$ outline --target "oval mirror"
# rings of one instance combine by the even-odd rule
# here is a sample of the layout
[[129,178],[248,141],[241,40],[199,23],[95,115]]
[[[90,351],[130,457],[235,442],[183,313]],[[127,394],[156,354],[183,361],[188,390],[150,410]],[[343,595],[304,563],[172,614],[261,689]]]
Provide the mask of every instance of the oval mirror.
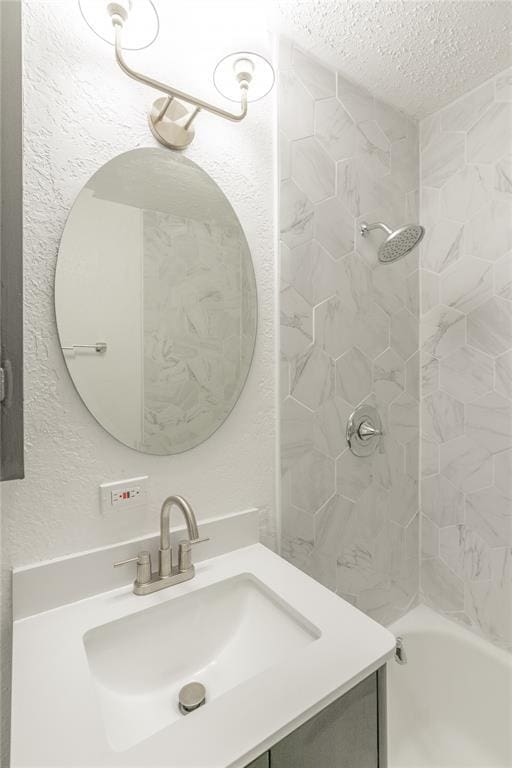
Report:
[[222,424],[234,406],[245,383],[253,355],[257,322],[257,303],[255,277],[248,244],[236,214],[220,188],[201,168],[185,157],[157,148],[135,149],[116,157],[99,169],[81,191],[68,216],[59,251],[55,282],[55,305],[60,342],[71,378],[89,411],[110,434],[133,449],[154,454],[171,454],[185,451],[204,441]]

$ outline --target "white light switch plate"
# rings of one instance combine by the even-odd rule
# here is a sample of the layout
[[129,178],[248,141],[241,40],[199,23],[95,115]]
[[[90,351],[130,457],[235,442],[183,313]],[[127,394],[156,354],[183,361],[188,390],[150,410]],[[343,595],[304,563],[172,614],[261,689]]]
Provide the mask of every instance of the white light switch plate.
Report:
[[148,476],[140,476],[119,481],[104,483],[100,485],[100,501],[103,514],[109,514],[113,512],[121,512],[125,509],[145,508],[147,504],[147,492]]

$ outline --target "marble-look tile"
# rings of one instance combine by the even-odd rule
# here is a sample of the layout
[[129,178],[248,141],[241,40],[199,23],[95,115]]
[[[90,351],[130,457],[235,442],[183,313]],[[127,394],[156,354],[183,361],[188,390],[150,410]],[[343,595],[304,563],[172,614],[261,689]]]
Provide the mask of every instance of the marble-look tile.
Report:
[[373,271],[373,282],[375,301],[390,315],[394,315],[403,309],[408,297],[407,287],[403,270],[399,261],[388,265],[380,264],[376,265]]
[[391,347],[401,356],[403,360],[407,360],[418,349],[419,337],[419,332],[417,319],[407,309],[403,309],[391,317]]
[[336,390],[337,394],[350,403],[356,405],[362,401],[372,391],[372,375],[371,364],[366,355],[357,348],[353,347],[339,358],[336,362]]
[[419,434],[418,437],[410,442],[404,447],[405,449],[406,465],[405,463],[406,472],[409,476],[418,481],[420,470],[420,445]]
[[281,278],[284,284],[292,286],[310,305],[314,306],[335,294],[340,272],[339,265],[317,241],[313,240],[291,249],[286,247],[281,249]]
[[417,560],[418,558],[420,542],[419,531],[419,524],[420,514],[417,513],[407,527],[405,531],[405,555],[407,559],[413,559]]
[[491,358],[470,347],[465,346],[443,359],[440,364],[440,385],[445,390],[462,402],[466,403],[475,400],[493,389],[493,362]]
[[285,398],[289,395],[290,391],[290,366],[288,361],[282,358],[284,357],[280,355],[279,374],[279,386],[280,402],[284,401]]
[[440,557],[453,572],[461,578],[476,581],[488,580],[491,576],[489,547],[481,537],[465,525],[457,525],[440,528],[439,545]]
[[421,251],[421,264],[424,268],[436,273],[442,272],[448,267],[456,262],[463,254],[462,242],[464,230],[462,225],[450,220],[445,219],[441,219],[430,228],[427,228]]
[[289,178],[291,173],[291,143],[287,137],[280,130],[279,135],[279,166],[280,180],[282,181]]
[[420,539],[421,545],[421,556],[430,558],[435,557],[439,557],[439,529],[424,513],[421,517],[421,535]]
[[430,477],[423,478],[421,486],[421,496],[422,510],[437,526],[441,527],[459,524],[464,521],[464,494],[441,475],[437,474]]
[[439,368],[440,364],[438,360],[427,353],[421,352],[421,395],[426,396],[436,391],[439,387]]
[[423,437],[421,439],[421,452],[420,456],[421,460],[421,475],[425,478],[438,474],[440,467],[439,444],[433,441],[430,441]]
[[334,366],[331,360],[320,347],[313,345],[304,354],[294,359],[291,368],[291,394],[298,400],[313,410],[317,409],[321,404],[334,395]]
[[409,395],[418,401],[420,397],[420,353],[417,352],[410,357],[406,364],[406,390]]
[[495,294],[512,302],[512,257],[508,255],[497,261],[494,265],[494,278]]
[[494,458],[495,478],[494,482],[496,487],[500,490],[503,495],[512,500],[512,450],[507,450],[495,455]]
[[305,454],[294,463],[290,470],[291,488],[290,496],[292,504],[296,507],[310,513],[317,511],[335,492],[335,473],[333,460],[315,450]]
[[[418,318],[420,311],[420,291],[419,270],[416,270],[406,278],[406,308],[417,318]],[[418,324],[418,320],[416,319],[416,324]]]
[[394,400],[405,389],[405,374],[403,362],[394,350],[388,348],[385,352],[375,359],[373,366],[373,378],[375,394],[378,402],[386,406]]
[[420,272],[420,310],[422,316],[427,313],[439,303],[439,275],[423,269]]
[[314,100],[297,76],[292,70],[284,70],[279,73],[278,82],[279,93],[278,104],[278,117],[280,130],[291,140],[302,138],[313,135],[314,119]]
[[440,443],[444,443],[462,435],[464,431],[464,407],[461,403],[446,392],[439,391],[425,397],[422,401],[422,433],[426,439]]
[[351,500],[357,501],[365,490],[372,484],[374,478],[375,470],[374,461],[373,457],[357,457],[348,449],[337,459],[336,466],[336,480],[338,493]]
[[458,488],[467,493],[491,485],[493,477],[493,468],[492,457],[488,450],[465,435],[440,445],[440,469],[442,474]]
[[334,259],[338,260],[352,251],[354,247],[354,228],[352,215],[342,206],[337,198],[330,198],[320,203],[315,206],[315,237],[330,254]]
[[495,388],[498,393],[507,398],[512,398],[512,351],[508,351],[496,359],[495,364]]
[[292,161],[292,178],[314,204],[333,196],[335,191],[335,166],[333,160],[325,152],[315,138],[309,137],[291,143]]
[[512,199],[512,155],[508,155],[499,160],[495,167],[494,186],[494,192],[499,197],[508,200]]
[[413,478],[406,474],[402,474],[395,477],[389,492],[390,496],[390,504],[389,509],[390,519],[402,526],[407,526],[418,511],[419,504],[418,483]]
[[419,128],[419,139],[420,149],[423,150],[440,134],[440,112],[428,116],[421,120]]
[[[419,182],[419,149],[417,139],[413,137],[393,142],[391,146],[391,172],[405,193],[417,189]],[[417,216],[412,218],[416,220]]]
[[351,116],[353,120],[357,123],[368,120],[373,119],[374,115],[374,101],[372,96],[363,89],[353,84],[344,78],[338,72],[337,77],[337,95],[346,110]]
[[398,141],[408,137],[409,122],[406,115],[383,102],[375,100],[374,105],[374,118],[390,142]]
[[288,360],[305,351],[313,341],[312,318],[312,308],[292,287],[282,290],[280,296],[280,324],[281,352]]
[[510,223],[512,219],[512,202],[505,200],[495,200],[486,206],[472,219],[467,228],[465,249],[467,253],[491,261],[495,261],[512,250],[512,227]]
[[373,294],[372,275],[370,270],[364,261],[358,253],[354,252],[345,257],[340,264],[340,272],[338,286],[338,293],[344,301],[354,306],[359,311],[365,312],[369,310],[372,304]]
[[295,47],[292,53],[292,65],[293,69],[314,99],[323,99],[335,96],[336,92],[336,77],[334,72],[326,67],[309,55],[305,54]]
[[314,516],[289,504],[283,504],[281,514],[281,555],[287,560],[297,567],[302,569],[308,560],[314,545]]
[[512,411],[509,401],[496,392],[491,392],[466,406],[466,434],[479,444],[484,446],[492,454],[512,448]]
[[466,314],[493,296],[493,273],[491,265],[481,260],[470,257],[465,257],[444,273],[441,283],[441,302]]
[[355,506],[353,502],[336,494],[316,513],[315,518],[314,540],[316,547],[326,553],[330,553],[336,557],[343,547],[343,542],[347,532],[350,528]]
[[421,340],[421,347],[424,352],[441,359],[465,344],[466,337],[465,316],[456,310],[441,305],[434,308],[424,316],[420,330]]
[[424,149],[422,155],[422,183],[428,187],[441,188],[452,175],[463,168],[465,163],[465,137],[458,133],[443,133],[438,136],[434,136]]
[[405,209],[405,197],[403,191],[393,176],[389,174],[382,177],[377,176],[369,171],[360,158],[353,158],[337,163],[337,194],[342,203],[356,217],[364,215],[367,219],[384,220],[394,226],[404,221]]
[[419,403],[407,393],[403,393],[398,399],[394,401],[390,407],[390,428],[392,436],[400,443],[405,445],[416,439],[418,435],[419,423]]
[[495,97],[497,101],[512,101],[512,67],[496,77],[495,84]]
[[466,524],[475,531],[492,547],[507,546],[512,546],[512,506],[511,499],[503,495],[498,489],[491,487],[466,495]]
[[349,417],[353,410],[353,406],[348,403],[341,398],[337,397],[333,397],[322,404],[317,411],[315,415],[315,426],[314,437],[315,447],[321,452],[328,456],[335,458],[339,456],[347,447],[346,434],[346,428]]
[[404,474],[405,459],[404,461],[405,448],[390,436],[389,431],[387,430],[381,441],[380,448],[373,456],[374,472],[375,479],[385,490],[390,490],[396,478]]
[[306,454],[311,452],[313,448],[315,419],[313,412],[300,404],[293,397],[287,397],[281,405],[281,436],[280,445],[282,470],[286,472],[301,458]]
[[333,358],[337,358],[345,352],[352,346],[353,338],[353,325],[357,310],[350,304],[346,304],[339,296],[335,296],[318,305],[314,310],[315,324],[315,342]]
[[512,642],[512,605],[510,584],[505,588],[497,588],[494,580],[478,582],[466,582],[466,610],[471,620],[485,636],[498,645],[510,650]]
[[512,304],[504,299],[494,297],[485,303],[469,313],[467,321],[468,343],[487,354],[500,355],[512,347]]
[[490,166],[482,165],[468,165],[461,171],[450,178],[442,190],[442,203],[444,212],[447,217],[464,223],[481,209],[490,200],[493,184],[493,171]]
[[354,156],[356,143],[356,130],[354,122],[338,100],[334,98],[318,101],[315,106],[315,136],[334,161],[338,161]]
[[363,309],[357,313],[353,328],[354,342],[370,359],[374,359],[388,347],[390,342],[390,321],[389,317],[379,305],[372,302],[368,310]]
[[447,611],[460,611],[464,609],[464,582],[457,576],[440,560],[436,558],[422,559],[421,568],[421,578],[422,590],[428,599],[432,601],[440,610]]
[[302,244],[312,239],[313,235],[313,225],[314,209],[312,204],[304,193],[290,180],[286,180],[281,184],[280,197],[280,229],[282,240],[291,248]]
[[512,104],[502,103],[494,103],[469,131],[467,135],[467,156],[469,162],[484,163],[494,162],[511,150],[512,144]]
[[487,111],[488,107],[492,104],[494,96],[494,86],[493,82],[488,82],[483,85],[470,92],[466,95],[458,99],[452,104],[441,112],[441,131],[468,131],[483,114]]
[[366,167],[372,175],[377,177],[387,175],[390,170],[390,145],[388,139],[378,125],[374,120],[369,120],[358,123],[356,137],[356,155]]

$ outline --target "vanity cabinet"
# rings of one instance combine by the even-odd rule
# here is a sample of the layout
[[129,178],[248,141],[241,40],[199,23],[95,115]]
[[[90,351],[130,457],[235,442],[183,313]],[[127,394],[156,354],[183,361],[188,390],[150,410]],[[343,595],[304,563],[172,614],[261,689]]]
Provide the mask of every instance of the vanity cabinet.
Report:
[[253,762],[247,768],[343,768],[386,768],[385,746],[383,736],[385,731],[384,712],[384,670],[368,677],[340,698],[328,706],[273,747],[270,751]]

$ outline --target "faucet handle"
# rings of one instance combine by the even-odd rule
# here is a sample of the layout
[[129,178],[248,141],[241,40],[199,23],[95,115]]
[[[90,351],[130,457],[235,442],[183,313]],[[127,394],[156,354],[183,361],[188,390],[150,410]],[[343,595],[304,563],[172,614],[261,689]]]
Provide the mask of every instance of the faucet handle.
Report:
[[208,541],[210,540],[209,537],[203,537],[190,540],[186,539],[179,542],[178,557],[178,568],[179,572],[184,572],[190,569],[192,565],[191,549],[193,545]]
[[112,565],[115,568],[133,563],[137,564],[136,584],[146,584],[151,582],[152,573],[151,556],[149,551],[144,550],[139,552],[138,556],[121,561],[116,562]]

